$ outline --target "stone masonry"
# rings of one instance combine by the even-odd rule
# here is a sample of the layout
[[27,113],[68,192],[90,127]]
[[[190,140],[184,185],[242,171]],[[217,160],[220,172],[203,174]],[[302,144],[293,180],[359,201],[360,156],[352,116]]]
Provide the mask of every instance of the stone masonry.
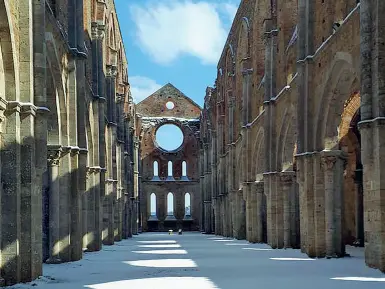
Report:
[[84,251],[99,251],[103,244],[110,245],[132,235],[136,230],[134,172],[134,141],[136,132],[135,113],[127,73],[127,63],[113,0],[48,0],[44,1],[0,0],[0,135],[1,141],[0,164],[1,175],[0,240],[1,251],[0,277],[1,285],[10,285],[21,282],[28,282],[42,275],[42,262],[57,263],[80,260]]
[[218,73],[214,88],[207,88],[204,107],[201,117],[201,158],[203,225],[204,231],[256,242],[265,242],[274,248],[299,248],[312,257],[344,257],[346,245],[365,246],[365,260],[367,265],[385,271],[385,239],[384,174],[384,93],[385,63],[383,42],[385,1],[351,0],[324,1],[302,0],[242,0],[218,64]]
[[[171,84],[169,83],[136,105],[137,121],[137,126],[141,168],[139,172],[140,184],[140,202],[139,225],[143,231],[166,231],[170,229],[199,230],[201,222],[201,203],[200,186],[203,181],[199,167],[200,146],[199,135],[200,124],[199,119],[201,108],[189,98]],[[179,127],[183,134],[183,141],[179,148],[170,151],[158,145],[156,137],[157,130],[164,125],[171,125]],[[172,196],[173,215],[166,209],[170,192]],[[156,204],[155,215],[151,215],[151,195],[154,195]],[[190,212],[186,212],[186,194],[190,194]],[[183,161],[186,167],[183,173]]]

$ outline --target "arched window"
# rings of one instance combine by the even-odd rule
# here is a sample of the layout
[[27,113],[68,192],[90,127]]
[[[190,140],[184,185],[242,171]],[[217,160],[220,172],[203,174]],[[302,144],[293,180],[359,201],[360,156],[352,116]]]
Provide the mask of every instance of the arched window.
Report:
[[158,162],[156,161],[154,161],[153,166],[153,175],[154,177],[158,177],[159,173],[159,169]]
[[169,192],[167,196],[167,215],[169,216],[173,216],[174,214],[174,198],[173,193]]
[[173,176],[173,165],[172,161],[169,161],[168,164],[168,176],[171,177]]
[[157,216],[157,211],[156,207],[157,207],[156,197],[155,193],[152,193],[150,197],[150,215],[153,216]]
[[190,193],[186,193],[185,196],[185,216],[191,216],[191,197]]
[[182,164],[182,176],[187,176],[187,165],[186,161],[183,161]]

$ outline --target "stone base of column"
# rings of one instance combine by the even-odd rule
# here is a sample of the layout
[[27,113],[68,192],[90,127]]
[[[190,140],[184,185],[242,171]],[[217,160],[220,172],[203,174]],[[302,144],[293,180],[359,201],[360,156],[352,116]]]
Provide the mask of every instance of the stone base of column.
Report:
[[361,134],[362,143],[361,156],[363,167],[363,194],[364,206],[365,261],[368,266],[385,272],[385,206],[383,205],[385,202],[385,181],[385,142],[385,117],[380,117],[372,120],[364,121],[358,124]]

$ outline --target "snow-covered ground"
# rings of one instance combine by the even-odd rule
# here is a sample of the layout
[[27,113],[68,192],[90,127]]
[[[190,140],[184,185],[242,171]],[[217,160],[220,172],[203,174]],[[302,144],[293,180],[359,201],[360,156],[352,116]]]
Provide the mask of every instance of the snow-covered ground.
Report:
[[315,260],[309,258],[297,250],[271,250],[267,245],[253,244],[242,241],[194,233],[185,233],[181,235],[169,235],[165,233],[148,233],[121,242],[109,247],[104,247],[103,251],[85,254],[84,259],[78,262],[55,265],[44,265],[44,277],[32,283],[13,286],[7,288],[70,289],[90,288],[95,289],[229,289],[268,289],[291,288],[300,289],[304,288],[321,289],[329,288],[348,289],[368,289],[385,288],[385,275],[378,271],[365,267],[362,250],[351,248],[352,257],[334,260],[319,259]]

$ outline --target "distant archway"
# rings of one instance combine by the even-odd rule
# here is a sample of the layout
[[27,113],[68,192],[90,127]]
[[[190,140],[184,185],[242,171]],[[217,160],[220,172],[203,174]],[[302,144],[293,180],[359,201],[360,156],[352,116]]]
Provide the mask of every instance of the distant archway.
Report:
[[191,216],[191,197],[190,193],[186,193],[185,196],[185,216]]
[[174,197],[173,193],[169,192],[167,196],[167,216],[174,216]]
[[153,166],[153,175],[154,177],[158,177],[159,175],[159,166],[158,161],[154,161]]
[[187,176],[187,165],[186,161],[183,161],[182,164],[182,176]]
[[154,193],[153,192],[150,196],[150,216],[152,217],[156,217],[157,215],[157,203],[156,194]]

